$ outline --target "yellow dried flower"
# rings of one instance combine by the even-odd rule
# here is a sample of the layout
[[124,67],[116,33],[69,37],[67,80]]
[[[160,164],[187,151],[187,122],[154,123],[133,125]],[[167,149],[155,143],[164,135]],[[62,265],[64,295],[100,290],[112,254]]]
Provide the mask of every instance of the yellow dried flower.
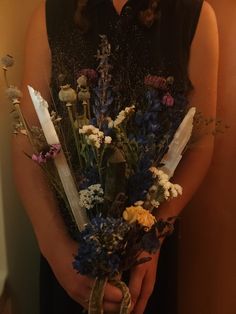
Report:
[[145,209],[141,206],[132,206],[127,208],[126,208],[124,212],[123,213],[123,217],[127,222],[131,224],[137,221],[138,223],[144,227],[147,232],[153,225],[156,221],[155,217],[147,210]]

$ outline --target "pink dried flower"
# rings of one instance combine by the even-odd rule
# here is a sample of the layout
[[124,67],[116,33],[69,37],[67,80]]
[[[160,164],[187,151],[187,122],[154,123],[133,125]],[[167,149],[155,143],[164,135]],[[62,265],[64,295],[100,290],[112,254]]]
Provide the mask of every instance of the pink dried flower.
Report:
[[48,153],[46,153],[46,157],[50,159],[53,159],[60,153],[61,149],[61,145],[59,144],[54,144],[50,146],[50,149]]
[[59,153],[61,149],[61,145],[59,144],[54,144],[50,146],[49,150],[45,152],[45,151],[40,152],[38,155],[34,154],[32,156],[32,160],[38,163],[38,164],[42,164],[48,162],[46,161],[51,160],[55,158]]
[[79,77],[83,75],[86,76],[90,83],[94,83],[92,82],[96,81],[97,77],[98,77],[97,73],[94,69],[86,68],[88,69],[83,69],[79,71],[78,76]]
[[174,98],[169,94],[171,93],[168,93],[164,95],[162,101],[163,104],[169,107],[173,106],[174,104]]
[[32,156],[32,160],[38,163],[39,164],[41,164],[46,163],[46,159],[42,152],[38,155],[34,154]]
[[145,77],[144,82],[145,85],[158,89],[163,89],[164,91],[167,87],[167,83],[165,78],[158,76],[149,75]]

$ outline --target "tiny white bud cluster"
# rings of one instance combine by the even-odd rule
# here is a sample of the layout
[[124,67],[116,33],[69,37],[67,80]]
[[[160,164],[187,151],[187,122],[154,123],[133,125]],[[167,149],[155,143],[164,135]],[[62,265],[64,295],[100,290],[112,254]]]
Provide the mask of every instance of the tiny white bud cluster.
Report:
[[96,184],[89,186],[88,189],[81,190],[79,193],[79,202],[81,207],[86,209],[89,210],[93,208],[96,204],[100,204],[104,202],[104,192],[101,186],[101,184]]

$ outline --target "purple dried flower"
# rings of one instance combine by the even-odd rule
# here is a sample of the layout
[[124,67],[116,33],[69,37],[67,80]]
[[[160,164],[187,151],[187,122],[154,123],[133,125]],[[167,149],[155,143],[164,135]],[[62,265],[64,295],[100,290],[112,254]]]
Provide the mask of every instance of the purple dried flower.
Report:
[[54,144],[50,146],[50,148],[49,152],[46,153],[46,158],[50,159],[54,159],[59,153],[61,150],[61,145],[59,144]]
[[78,76],[79,77],[84,75],[88,79],[90,83],[92,83],[97,80],[98,76],[96,71],[94,69],[86,68],[88,69],[83,69],[79,71]]
[[153,87],[153,88],[165,90],[167,88],[166,79],[162,77],[158,76],[157,76],[150,75],[146,76],[144,80],[144,84],[147,86]]
[[42,157],[42,153],[38,154],[40,155],[33,154],[32,156],[32,160],[40,164],[47,162],[46,161],[46,159]]
[[164,95],[162,101],[162,103],[168,107],[172,107],[174,104],[174,98],[169,94],[171,93],[168,93]]
[[50,146],[49,150],[40,152],[37,156],[37,154],[33,154],[32,156],[32,160],[38,163],[38,164],[42,164],[48,162],[46,161],[51,160],[55,158],[59,153],[61,149],[61,145],[59,144],[54,144]]

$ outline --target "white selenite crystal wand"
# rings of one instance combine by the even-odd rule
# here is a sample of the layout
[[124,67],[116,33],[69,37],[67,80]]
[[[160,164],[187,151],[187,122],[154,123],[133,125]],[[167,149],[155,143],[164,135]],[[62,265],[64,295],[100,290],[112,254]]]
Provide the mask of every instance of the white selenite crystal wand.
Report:
[[[61,181],[75,220],[79,230],[82,231],[88,222],[88,218],[85,209],[80,206],[79,201],[79,194],[63,151],[62,150],[54,160],[55,165],[56,167]],[[28,89],[33,103],[38,117],[43,131],[47,142],[50,145],[55,144],[59,144],[60,142],[50,116],[48,109],[48,103],[44,100],[39,92],[35,91],[32,87],[28,86]]]
[[160,168],[171,178],[173,176],[174,172],[182,158],[182,154],[191,136],[193,128],[193,119],[196,112],[196,107],[191,107],[185,116],[183,120],[177,130],[172,141],[169,146],[168,152],[166,154],[163,158],[161,162],[164,166]]

